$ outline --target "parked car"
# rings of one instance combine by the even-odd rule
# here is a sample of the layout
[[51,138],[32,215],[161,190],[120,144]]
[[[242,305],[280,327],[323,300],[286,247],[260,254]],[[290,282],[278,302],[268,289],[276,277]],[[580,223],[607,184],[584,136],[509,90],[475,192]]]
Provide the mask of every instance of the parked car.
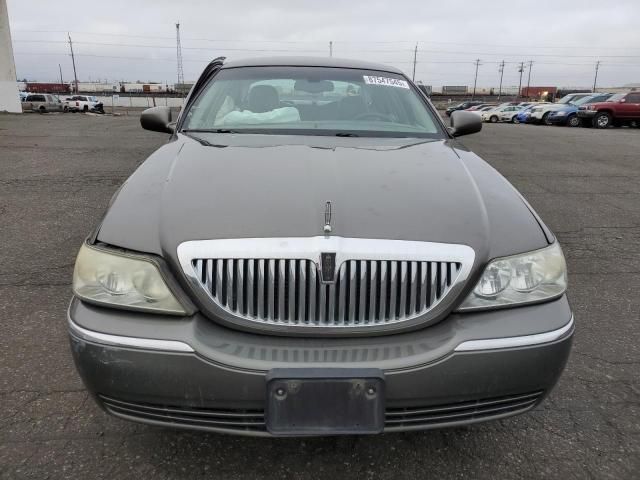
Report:
[[81,95],[75,95],[66,99],[69,111],[82,112],[93,112],[104,113],[103,103],[99,101],[97,97],[93,96]]
[[19,93],[20,101],[23,102],[26,100],[29,95],[27,92],[24,92],[20,91]]
[[485,107],[495,108],[497,106],[494,104],[489,104],[484,103],[473,106],[469,107],[470,108],[465,109],[465,111],[476,111],[481,109]]
[[21,104],[23,111],[35,111],[40,113],[55,112],[61,112],[66,111],[66,107],[57,96],[50,94],[29,94]]
[[612,125],[619,126],[635,122],[636,126],[640,120],[640,92],[630,92],[613,95],[603,102],[592,103],[579,107],[577,114],[580,119],[584,122],[590,122],[593,127],[600,128],[606,128]]
[[483,104],[483,102],[479,101],[466,101],[459,104],[451,106],[448,107],[445,112],[447,116],[450,116],[453,111],[464,110],[465,110],[471,107]]
[[549,124],[548,117],[553,111],[562,109],[565,105],[582,98],[592,95],[592,93],[572,93],[564,96],[557,103],[539,104],[532,108],[529,116],[528,123],[541,124],[539,123]]
[[350,60],[287,57],[228,62],[218,58],[208,65],[192,89],[177,120],[169,107],[154,107],[141,114],[142,128],[170,134],[170,140],[143,162],[116,193],[100,223],[82,245],[76,261],[68,320],[72,355],[88,391],[106,411],[121,418],[158,425],[252,435],[286,436],[372,433],[457,426],[527,412],[541,402],[557,382],[569,355],[574,328],[573,316],[566,297],[566,266],[559,242],[514,187],[492,167],[455,140],[483,127],[476,114],[455,111],[449,128],[406,75],[394,67]]
[[524,107],[520,106],[510,106],[501,111],[499,118],[499,122],[504,122],[515,123],[514,120],[517,115]]
[[503,106],[494,108],[486,111],[482,113],[481,117],[482,121],[487,122],[496,123],[500,121],[511,121],[513,116],[520,110],[520,107],[511,105],[506,105],[508,106]]
[[475,114],[481,117],[481,115],[485,112],[493,109],[497,107],[494,106],[484,106],[476,110],[465,110],[471,113]]
[[605,101],[613,95],[609,93],[599,93],[577,99],[573,102],[566,104],[562,107],[551,112],[547,118],[547,123],[551,124],[566,125],[573,127],[577,127],[581,125],[581,119],[577,115],[579,107],[593,103],[596,103]]

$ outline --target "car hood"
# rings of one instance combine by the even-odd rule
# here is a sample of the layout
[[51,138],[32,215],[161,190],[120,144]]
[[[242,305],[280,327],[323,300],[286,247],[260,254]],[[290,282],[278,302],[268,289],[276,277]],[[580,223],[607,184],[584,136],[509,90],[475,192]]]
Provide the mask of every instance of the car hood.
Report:
[[539,248],[548,244],[542,230],[526,204],[508,182],[478,157],[456,144],[441,140],[341,138],[327,137],[277,137],[266,135],[214,135],[204,135],[201,142],[182,135],[158,150],[128,179],[113,200],[99,230],[98,239],[109,244],[138,251],[154,253],[175,259],[178,245],[184,241],[204,239],[287,237],[309,237],[323,235],[325,203],[332,203],[332,236],[393,239],[465,244],[475,249],[477,261]]
[[564,106],[557,108],[553,109],[553,112],[569,112],[576,111],[578,110],[578,106],[572,105],[564,105]]

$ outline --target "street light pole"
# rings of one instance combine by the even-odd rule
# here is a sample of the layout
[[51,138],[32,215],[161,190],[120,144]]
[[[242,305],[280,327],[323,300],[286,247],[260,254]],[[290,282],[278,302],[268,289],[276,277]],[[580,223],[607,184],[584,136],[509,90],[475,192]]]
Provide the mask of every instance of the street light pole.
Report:
[[533,62],[534,61],[529,61],[528,77],[527,86],[527,93],[526,97],[529,98],[530,98],[530,85],[531,73]]
[[596,89],[597,79],[600,62],[601,61],[597,61],[596,63],[595,70],[595,75],[594,79],[593,88],[592,90],[595,94]]
[[68,36],[71,53],[73,67],[75,83],[75,92],[77,95],[78,91],[78,82],[76,69],[74,52],[73,49],[72,41],[69,33],[68,32]]
[[472,96],[472,101],[475,97],[476,89],[478,72],[478,68],[480,64],[480,59],[476,59],[475,64],[475,71],[474,86]]
[[521,95],[522,77],[522,76],[524,69],[524,62],[521,62],[519,66],[518,71],[520,74],[519,86],[517,96],[520,97]]
[[412,81],[416,82],[415,81],[415,76],[417,59],[417,55],[418,43],[416,43],[414,50],[413,68]]
[[502,91],[501,93],[501,91],[503,82],[503,76],[505,64],[504,60],[503,60],[500,65],[499,69],[500,75],[500,83],[499,87],[498,100],[500,100]]

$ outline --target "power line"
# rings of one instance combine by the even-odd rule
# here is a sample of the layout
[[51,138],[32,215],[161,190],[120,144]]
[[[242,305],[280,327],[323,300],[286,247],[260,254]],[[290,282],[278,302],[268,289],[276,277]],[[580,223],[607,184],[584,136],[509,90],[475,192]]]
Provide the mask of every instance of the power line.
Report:
[[[138,48],[174,48],[174,46],[151,44],[115,43],[107,42],[75,41],[76,44],[117,47]],[[526,54],[531,57],[576,58],[629,58],[640,59],[640,55],[602,55],[598,54],[588,55],[544,54],[534,54]],[[512,56],[517,55],[514,53],[505,53],[461,51],[435,50],[418,49],[419,52],[424,53],[464,55]],[[224,47],[224,50],[229,51],[268,52],[323,52],[327,50],[319,49],[267,49]],[[345,49],[344,52],[398,53],[412,51],[408,49]],[[65,41],[47,40],[22,40],[16,39],[13,43],[66,43]],[[181,47],[186,50],[210,50],[210,47]]]
[[[596,47],[572,45],[542,45],[538,44],[534,45],[528,44],[503,44],[468,42],[447,42],[430,40],[419,40],[419,42],[440,45],[474,46],[506,48],[558,49],[563,50],[567,49],[574,50],[590,50],[594,49],[605,50],[621,50],[625,51],[634,50],[640,50],[640,47],[613,47],[615,46]],[[315,44],[325,44],[324,40],[259,40],[229,39],[198,38],[193,37],[184,37],[185,40],[194,41],[219,42],[248,43],[267,43],[300,44],[310,43]],[[84,32],[78,31],[69,31],[77,35],[84,35],[114,37],[144,38],[173,40],[173,37],[167,36],[143,35],[116,33]],[[385,41],[363,40],[348,40],[337,40],[337,43],[343,44],[413,44],[416,40],[399,40]],[[14,30],[13,33],[68,33],[64,30]]]

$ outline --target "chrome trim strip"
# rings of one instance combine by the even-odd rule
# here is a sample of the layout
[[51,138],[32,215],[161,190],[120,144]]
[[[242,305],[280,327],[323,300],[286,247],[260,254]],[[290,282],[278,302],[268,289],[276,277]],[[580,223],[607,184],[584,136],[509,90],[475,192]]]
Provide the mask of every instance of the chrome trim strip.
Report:
[[574,324],[573,314],[570,321],[564,326],[559,329],[543,333],[530,335],[492,339],[472,340],[463,342],[456,347],[453,351],[467,351],[490,350],[536,345],[551,342],[561,338],[573,328]]
[[190,261],[200,258],[235,259],[306,259],[319,263],[321,252],[336,252],[336,271],[345,260],[388,260],[411,261],[462,262],[459,280],[465,281],[475,260],[475,251],[467,245],[398,240],[349,238],[334,236],[317,236],[311,237],[260,238],[250,238],[188,241],[181,243],[177,249],[178,257],[184,272],[189,275],[194,271]]
[[142,338],[121,336],[101,333],[86,329],[75,323],[69,316],[68,319],[70,333],[82,339],[99,344],[142,349],[176,352],[193,353],[194,349],[186,343],[172,340],[165,340]]

